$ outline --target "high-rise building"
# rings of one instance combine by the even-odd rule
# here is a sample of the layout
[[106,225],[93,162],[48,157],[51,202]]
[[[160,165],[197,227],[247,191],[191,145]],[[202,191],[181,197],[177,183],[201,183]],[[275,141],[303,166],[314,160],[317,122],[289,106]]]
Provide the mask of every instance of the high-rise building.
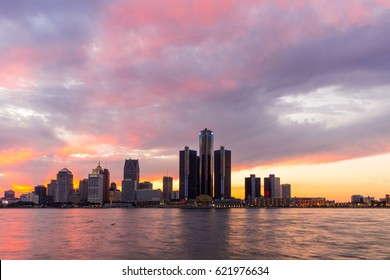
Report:
[[213,161],[214,143],[214,133],[206,128],[199,132],[199,156],[200,160],[199,169],[200,189],[200,193],[197,195],[208,195],[213,197],[213,169],[214,165]]
[[264,195],[265,197],[274,198],[282,198],[281,187],[280,182],[280,178],[276,177],[275,176],[274,174],[270,174],[269,177],[265,178],[264,179]]
[[15,197],[15,191],[11,190],[7,190],[5,191],[4,192],[4,199],[14,199]]
[[39,196],[36,194],[32,192],[31,193],[23,194],[20,196],[20,201],[25,202],[32,202],[36,204],[39,204]]
[[180,199],[184,199],[186,200],[191,199],[195,199],[199,194],[199,184],[198,177],[199,159],[195,150],[191,150],[186,145],[185,149],[180,151],[179,154],[180,161],[179,166],[179,195]]
[[124,202],[130,202],[135,200],[136,198],[136,196],[135,192],[137,188],[137,181],[130,179],[126,179],[122,181],[122,193],[121,200]]
[[164,176],[163,179],[163,198],[165,201],[169,201],[171,199],[171,195],[173,186],[173,178],[169,176]]
[[137,190],[152,190],[153,188],[153,183],[146,181],[142,182],[140,182],[137,187]]
[[92,170],[92,173],[88,175],[88,201],[92,203],[98,203],[102,204],[108,202],[109,198],[109,178],[110,174],[107,168],[103,170],[99,162],[99,164],[96,168]]
[[88,201],[88,179],[86,178],[79,181],[79,186],[80,202],[82,202],[83,203]]
[[249,200],[248,201],[253,198],[259,198],[261,195],[261,178],[256,176],[255,174],[251,174],[250,177],[246,177],[245,180],[245,199]]
[[55,202],[57,190],[57,180],[51,180],[49,184],[46,186],[48,187],[47,190],[48,190],[47,195],[47,202]]
[[125,160],[124,170],[124,174],[123,178],[124,180],[129,179],[131,179],[139,183],[140,172],[139,163],[138,159],[134,160],[131,159]]
[[289,184],[283,184],[281,185],[282,193],[282,198],[285,199],[291,199],[291,185]]
[[73,175],[71,171],[66,168],[61,169],[57,174],[57,185],[55,198],[55,202],[68,202],[69,196],[73,191]]
[[214,199],[220,199],[231,198],[231,151],[227,150],[221,145],[220,150],[214,151]]
[[45,203],[46,203],[47,199],[46,187],[42,185],[36,185],[34,189],[34,193],[39,196],[39,200],[38,204],[41,205]]

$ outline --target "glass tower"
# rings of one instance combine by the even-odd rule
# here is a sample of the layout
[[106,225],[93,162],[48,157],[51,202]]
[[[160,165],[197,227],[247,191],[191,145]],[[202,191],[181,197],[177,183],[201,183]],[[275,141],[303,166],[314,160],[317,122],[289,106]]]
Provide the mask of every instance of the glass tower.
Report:
[[213,163],[214,141],[214,133],[206,128],[199,132],[199,150],[200,164],[199,168],[200,188],[200,195],[208,195],[213,197],[213,169],[214,161]]

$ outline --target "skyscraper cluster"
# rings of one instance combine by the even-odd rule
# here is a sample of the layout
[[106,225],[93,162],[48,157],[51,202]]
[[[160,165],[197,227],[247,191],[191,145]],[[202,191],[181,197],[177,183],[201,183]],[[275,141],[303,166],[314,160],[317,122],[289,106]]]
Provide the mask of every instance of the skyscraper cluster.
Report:
[[199,132],[199,156],[196,150],[190,150],[187,146],[179,152],[179,179],[180,183],[179,188],[179,195],[180,199],[189,200],[194,199],[198,196],[202,195],[206,195],[215,199],[219,199],[223,200],[231,197],[231,151],[227,150],[222,146],[217,150],[214,151],[214,133],[206,128]]
[[262,195],[261,188],[261,178],[256,176],[255,174],[251,174],[250,177],[245,177],[245,199],[249,201],[254,198],[258,198],[262,197],[274,199],[291,199],[291,184],[280,184],[280,178],[275,176],[274,174],[270,174],[269,177],[264,178],[264,195]]

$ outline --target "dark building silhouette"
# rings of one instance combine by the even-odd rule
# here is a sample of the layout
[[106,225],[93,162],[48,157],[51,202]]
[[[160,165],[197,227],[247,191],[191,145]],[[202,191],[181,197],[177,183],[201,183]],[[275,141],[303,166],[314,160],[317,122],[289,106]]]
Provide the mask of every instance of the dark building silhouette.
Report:
[[14,199],[15,197],[15,191],[11,190],[8,190],[4,191],[4,198],[7,199]]
[[163,179],[163,198],[166,202],[167,201],[171,200],[171,197],[173,185],[173,178],[169,176],[164,176]]
[[275,176],[274,174],[270,174],[269,177],[264,178],[264,195],[265,197],[276,198],[282,198],[282,195],[280,182],[280,178],[276,177]]
[[213,161],[214,143],[214,133],[206,128],[199,132],[199,155],[200,161],[199,168],[200,190],[199,195],[208,195],[213,197],[213,169],[214,165]]
[[195,150],[191,150],[186,145],[185,149],[179,152],[180,163],[179,166],[179,198],[187,200],[190,199],[195,199],[199,194],[199,188],[198,179],[199,175],[198,171],[199,165],[199,159]]
[[51,180],[49,184],[46,186],[48,186],[47,191],[47,202],[49,202],[51,203],[55,201],[57,186],[57,180]]
[[86,178],[79,181],[79,186],[80,202],[84,203],[88,201],[88,178],[87,180]]
[[152,190],[153,188],[153,184],[151,182],[145,181],[144,182],[140,182],[137,187],[137,190]]
[[214,151],[214,199],[220,199],[231,198],[231,150],[226,150],[222,145],[219,150]]
[[103,199],[104,203],[105,203],[109,202],[109,198],[110,182],[110,173],[108,169],[104,168],[102,172],[103,176],[103,188],[104,186],[103,193]]
[[130,179],[126,179],[122,181],[122,194],[121,199],[123,202],[127,202],[134,201],[136,198],[137,181]]
[[69,195],[73,193],[73,175],[71,171],[66,168],[64,168],[58,172],[57,177],[57,186],[56,191],[55,202],[68,202],[69,200]]
[[125,160],[124,170],[124,174],[123,178],[124,180],[129,179],[131,179],[139,183],[140,171],[138,158],[137,160],[127,159],[129,160]]
[[38,204],[41,205],[47,202],[47,190],[45,186],[41,185],[36,185],[34,189],[34,193],[39,196],[39,200]]
[[245,180],[245,199],[250,200],[248,199],[255,198],[259,198],[261,195],[261,181],[260,177],[257,177],[253,174],[251,174],[250,177],[246,177]]

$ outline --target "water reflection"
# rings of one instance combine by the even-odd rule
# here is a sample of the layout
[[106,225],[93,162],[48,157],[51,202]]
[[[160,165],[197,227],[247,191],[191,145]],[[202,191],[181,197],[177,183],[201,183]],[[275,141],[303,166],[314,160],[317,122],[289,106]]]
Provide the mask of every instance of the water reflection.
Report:
[[390,259],[390,217],[387,209],[0,209],[1,231],[0,259],[6,259]]

